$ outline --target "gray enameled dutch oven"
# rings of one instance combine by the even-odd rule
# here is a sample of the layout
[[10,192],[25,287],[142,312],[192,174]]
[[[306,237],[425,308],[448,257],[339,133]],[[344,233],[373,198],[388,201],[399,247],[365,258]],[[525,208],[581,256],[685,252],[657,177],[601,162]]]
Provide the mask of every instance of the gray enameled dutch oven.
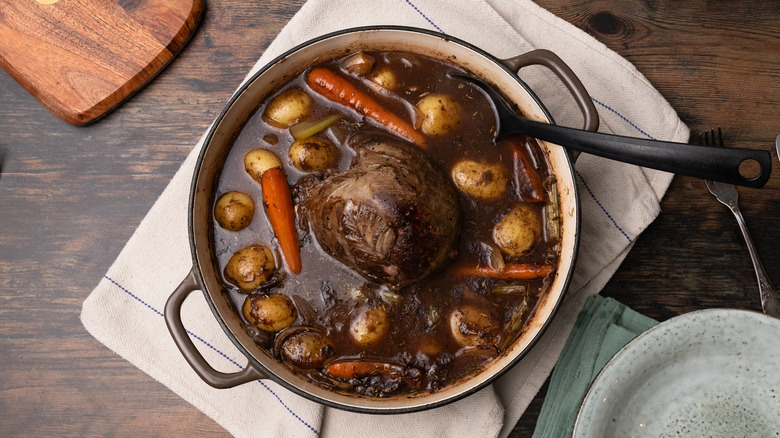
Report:
[[[561,218],[561,258],[551,288],[540,300],[524,332],[507,350],[478,373],[435,392],[377,398],[339,393],[323,388],[296,374],[255,344],[242,328],[242,321],[223,286],[221,273],[215,260],[211,227],[211,212],[214,201],[214,189],[235,135],[267,95],[311,65],[358,51],[399,51],[416,53],[457,64],[496,87],[528,118],[551,123],[551,117],[537,97],[515,74],[520,68],[530,65],[543,65],[557,75],[569,89],[584,115],[585,129],[596,130],[599,121],[596,110],[582,84],[565,64],[550,51],[535,51],[502,61],[467,43],[442,34],[408,27],[365,27],[345,30],[322,36],[290,50],[261,69],[234,94],[209,131],[195,169],[189,201],[189,233],[193,264],[192,270],[170,297],[165,308],[165,319],[175,341],[185,358],[204,381],[217,388],[229,388],[259,379],[271,379],[301,396],[332,407],[366,413],[402,413],[434,408],[462,398],[488,385],[519,361],[539,338],[553,317],[571,278],[578,244],[579,212],[572,162],[564,148],[540,142],[558,183]],[[207,363],[193,344],[181,322],[181,306],[186,297],[195,290],[202,290],[214,315],[230,339],[247,358],[248,363],[242,371],[234,373],[219,372]]]

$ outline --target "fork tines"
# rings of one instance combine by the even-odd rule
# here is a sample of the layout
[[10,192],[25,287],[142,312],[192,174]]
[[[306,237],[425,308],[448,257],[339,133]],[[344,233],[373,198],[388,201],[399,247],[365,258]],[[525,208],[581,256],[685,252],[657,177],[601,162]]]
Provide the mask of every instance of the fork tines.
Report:
[[705,131],[699,134],[699,144],[707,146],[715,146],[724,147],[724,144],[722,134],[721,127],[717,127],[717,144],[716,139],[715,129],[711,129],[710,131]]

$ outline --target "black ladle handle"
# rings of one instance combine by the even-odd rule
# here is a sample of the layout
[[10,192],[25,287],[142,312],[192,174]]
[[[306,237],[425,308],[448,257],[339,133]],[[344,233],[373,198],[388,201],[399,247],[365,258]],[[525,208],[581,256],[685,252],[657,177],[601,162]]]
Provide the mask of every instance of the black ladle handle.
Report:
[[[521,133],[538,139],[606,158],[650,168],[710,180],[756,188],[763,187],[769,179],[771,171],[771,156],[767,150],[736,149],[702,146],[606,134],[547,124],[526,119],[515,118],[504,121],[504,125],[499,131],[501,135]],[[742,163],[751,160],[757,162],[760,167],[760,174],[747,179],[740,172],[739,168]]]
[[[493,102],[498,116],[497,121],[496,138],[510,134],[523,134],[568,148],[627,163],[688,176],[756,188],[763,187],[769,179],[771,171],[771,156],[767,150],[731,149],[645,139],[587,131],[534,121],[518,116],[491,86],[474,77],[455,74],[453,76],[466,80],[484,91]],[[753,160],[760,166],[760,172],[752,177],[746,177],[741,174],[739,169],[742,162]]]

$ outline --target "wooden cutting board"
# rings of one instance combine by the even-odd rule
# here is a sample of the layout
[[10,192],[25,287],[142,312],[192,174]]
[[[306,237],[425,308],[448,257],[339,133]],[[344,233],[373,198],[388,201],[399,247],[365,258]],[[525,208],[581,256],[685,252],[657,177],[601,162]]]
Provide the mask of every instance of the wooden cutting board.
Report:
[[204,7],[203,0],[0,0],[0,66],[57,116],[72,124],[83,125],[95,121],[123,102],[160,72],[184,46],[193,34],[202,16]]

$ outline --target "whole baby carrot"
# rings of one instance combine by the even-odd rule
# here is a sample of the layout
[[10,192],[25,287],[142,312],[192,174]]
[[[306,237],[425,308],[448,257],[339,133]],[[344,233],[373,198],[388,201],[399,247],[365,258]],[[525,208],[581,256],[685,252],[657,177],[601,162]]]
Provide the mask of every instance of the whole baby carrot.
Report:
[[526,150],[524,136],[518,135],[508,135],[505,140],[512,146],[515,157],[515,166],[517,173],[517,183],[522,199],[527,202],[540,203],[545,202],[544,195],[545,191],[542,183],[534,168]]
[[294,210],[289,187],[282,163],[277,154],[265,149],[256,149],[248,152],[244,159],[245,171],[261,185],[264,205],[268,219],[279,242],[280,249],[290,271],[295,274],[301,273],[301,258],[294,216]]
[[511,280],[528,279],[543,278],[552,272],[552,266],[547,264],[528,264],[521,263],[517,264],[506,264],[503,270],[499,271],[491,267],[485,266],[463,266],[456,271],[457,275],[465,276],[488,277]]
[[403,369],[401,366],[384,362],[364,361],[357,360],[355,361],[348,361],[332,363],[326,367],[326,370],[333,378],[346,379],[344,380],[375,375],[382,375],[391,378],[397,378],[403,376]]
[[369,95],[355,87],[350,81],[328,68],[319,67],[314,69],[308,74],[307,83],[313,90],[330,100],[351,107],[363,115],[377,122],[399,136],[420,146],[425,147],[425,136],[414,128],[411,124],[389,111]]

